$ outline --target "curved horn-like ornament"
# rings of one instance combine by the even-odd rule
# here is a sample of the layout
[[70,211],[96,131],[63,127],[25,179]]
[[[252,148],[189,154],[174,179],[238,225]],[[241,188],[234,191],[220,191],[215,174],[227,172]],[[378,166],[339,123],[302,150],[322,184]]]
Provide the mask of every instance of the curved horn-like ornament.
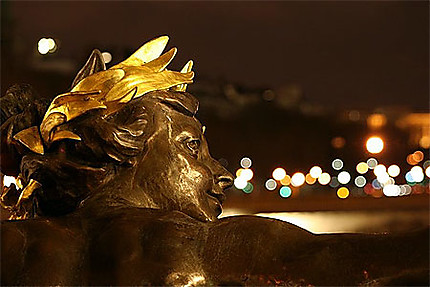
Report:
[[150,69],[155,72],[160,72],[164,70],[173,59],[175,56],[177,52],[177,48],[173,48],[159,57],[148,63],[143,66],[146,67]]
[[[191,60],[189,60],[185,65],[180,72],[182,73],[186,73],[191,72],[193,65],[193,61]],[[173,90],[178,91],[185,92],[187,87],[187,84],[181,84],[172,88]]]
[[81,80],[97,72],[106,70],[105,62],[101,53],[99,50],[96,49],[92,51],[92,52],[89,59],[88,59],[86,63],[83,67],[78,73],[73,81],[71,88],[75,87]]
[[160,56],[167,44],[169,37],[167,36],[161,36],[146,43],[133,54],[128,58],[124,61],[112,67],[111,69],[116,69],[123,68],[127,66],[140,66],[152,61]]

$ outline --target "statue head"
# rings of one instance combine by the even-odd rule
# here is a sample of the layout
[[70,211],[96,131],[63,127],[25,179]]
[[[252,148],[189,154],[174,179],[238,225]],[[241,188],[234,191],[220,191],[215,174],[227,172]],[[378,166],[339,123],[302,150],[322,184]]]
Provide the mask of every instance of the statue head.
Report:
[[199,102],[190,94],[185,91],[187,85],[193,82],[192,61],[188,62],[180,73],[165,69],[176,53],[175,47],[161,56],[169,38],[160,37],[145,44],[128,59],[106,70],[100,52],[95,50],[88,61],[75,78],[70,92],[57,96],[49,105],[40,125],[24,129],[13,135],[13,143],[25,148],[21,162],[21,177],[27,186],[24,198],[34,197],[41,214],[63,214],[75,209],[83,202],[88,205],[103,205],[107,207],[130,206],[168,210],[177,210],[203,221],[214,221],[221,212],[221,205],[225,198],[224,190],[232,185],[232,177],[210,154],[204,134],[205,129],[195,117]]

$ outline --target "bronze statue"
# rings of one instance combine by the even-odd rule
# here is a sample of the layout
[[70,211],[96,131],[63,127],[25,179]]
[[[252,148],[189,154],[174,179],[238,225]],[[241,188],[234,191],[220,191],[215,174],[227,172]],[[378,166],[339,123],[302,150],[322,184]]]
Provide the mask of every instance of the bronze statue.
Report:
[[204,133],[205,129],[195,117],[198,107],[198,101],[185,90],[193,77],[191,60],[179,73],[165,69],[175,55],[176,49],[161,54],[169,38],[161,37],[147,43],[128,59],[106,70],[101,54],[96,50],[74,80],[70,92],[58,96],[48,104],[38,99],[28,85],[13,86],[2,99],[1,153],[1,169],[4,174],[18,176],[22,186],[17,189],[12,186],[4,191],[1,198],[2,206],[12,214],[11,219],[1,223],[1,285],[179,285],[183,286],[206,285],[281,285],[285,286],[332,285],[428,285],[428,229],[405,234],[360,234],[316,235],[290,224],[281,221],[250,216],[241,216],[218,219],[225,196],[224,191],[232,185],[233,176],[210,156]]

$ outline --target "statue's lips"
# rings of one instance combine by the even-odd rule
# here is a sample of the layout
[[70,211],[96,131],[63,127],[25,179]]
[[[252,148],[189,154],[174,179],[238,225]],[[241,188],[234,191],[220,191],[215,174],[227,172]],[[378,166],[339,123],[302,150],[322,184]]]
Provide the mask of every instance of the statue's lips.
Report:
[[222,192],[219,193],[212,190],[210,190],[206,192],[208,196],[214,200],[221,206],[224,201],[225,201],[226,197],[224,193]]

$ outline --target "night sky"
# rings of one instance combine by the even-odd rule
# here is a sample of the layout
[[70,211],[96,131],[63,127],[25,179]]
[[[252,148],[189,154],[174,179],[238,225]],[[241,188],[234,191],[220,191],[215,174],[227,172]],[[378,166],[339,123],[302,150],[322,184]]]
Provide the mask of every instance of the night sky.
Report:
[[[77,2],[58,1],[54,2],[10,2],[7,11],[12,25],[1,29],[11,29],[14,36],[21,44],[34,50],[40,37],[54,37],[61,40],[59,55],[74,59],[80,67],[93,48],[133,51],[148,40],[161,35],[169,35],[171,39],[167,48],[175,46],[179,48],[178,54],[170,68],[179,68],[189,59],[195,60],[196,82],[201,78],[221,78],[244,86],[275,88],[287,84],[297,84],[302,88],[306,99],[312,102],[348,108],[371,108],[387,105],[409,105],[415,109],[428,110],[429,90],[429,5],[427,1],[392,2],[388,1],[368,2],[337,1],[287,2],[139,2]],[[124,56],[113,53],[113,62],[123,61]]]

